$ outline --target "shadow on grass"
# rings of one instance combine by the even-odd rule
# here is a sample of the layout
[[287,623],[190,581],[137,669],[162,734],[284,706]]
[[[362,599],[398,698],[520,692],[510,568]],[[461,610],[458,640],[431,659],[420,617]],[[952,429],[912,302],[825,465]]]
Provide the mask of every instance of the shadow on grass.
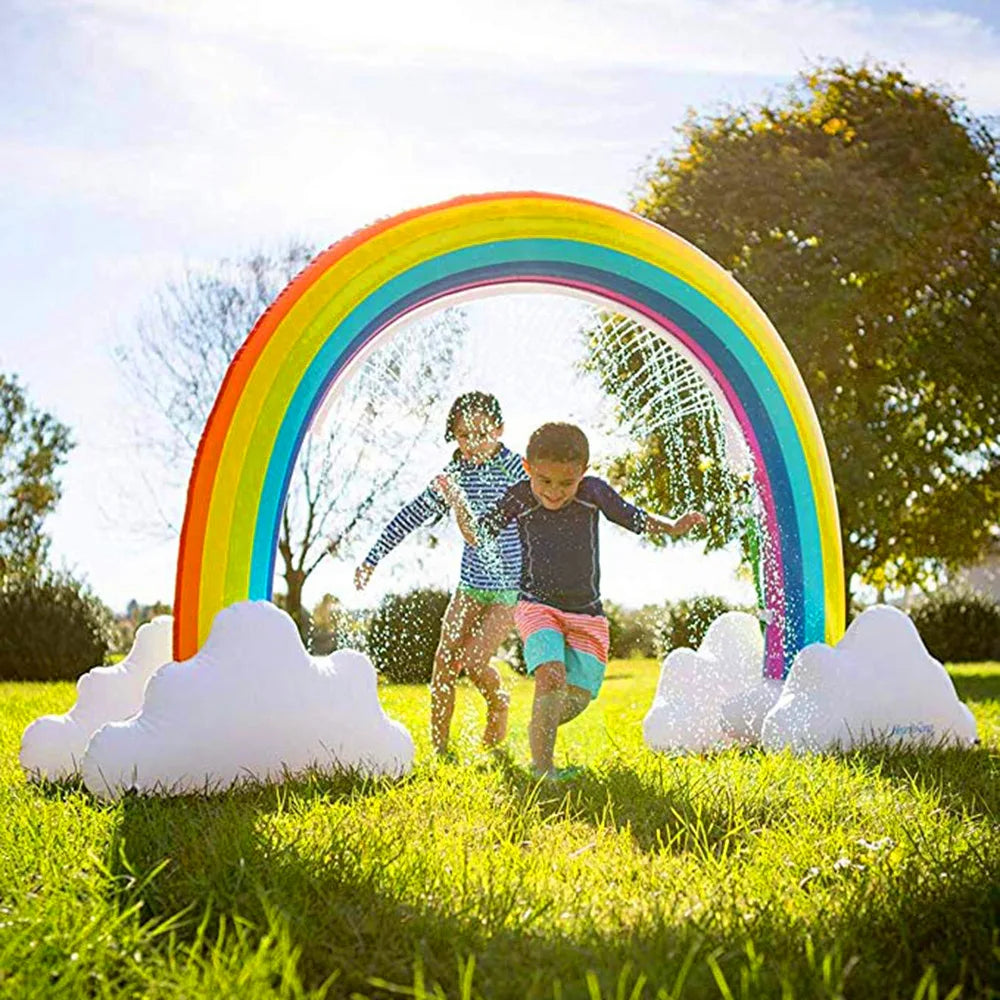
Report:
[[527,770],[508,761],[499,763],[497,768],[511,796],[521,804],[533,799],[544,817],[552,817],[569,812],[574,818],[596,825],[629,830],[636,847],[645,852],[693,853],[718,858],[725,855],[742,839],[752,837],[759,828],[782,820],[787,812],[786,803],[777,797],[746,799],[729,786],[662,758],[640,772],[625,764],[602,765],[599,769],[582,768],[578,776],[567,782],[539,782]]
[[[399,995],[377,981],[410,986],[418,960],[428,983],[441,983],[447,996],[461,996],[462,961],[475,955],[475,991],[494,1000],[550,1000],[557,979],[567,1000],[594,996],[586,974],[594,973],[603,995],[629,996],[640,974],[647,980],[644,998],[672,989],[688,955],[693,956],[682,997],[719,996],[711,961],[734,987],[746,976],[753,996],[779,996],[783,979],[794,986],[794,995],[817,995],[823,978],[844,974],[843,997],[911,996],[930,961],[937,966],[937,982],[948,987],[962,981],[978,996],[997,980],[996,929],[1000,920],[1000,857],[987,857],[932,884],[923,878],[898,878],[874,892],[862,882],[853,888],[857,902],[810,929],[817,953],[811,960],[802,943],[803,927],[776,906],[766,907],[750,922],[731,912],[707,912],[699,919],[682,912],[683,890],[650,906],[649,916],[636,926],[605,930],[581,917],[571,935],[554,931],[551,912],[515,880],[487,892],[455,894],[453,886],[414,852],[369,848],[343,823],[330,825],[318,841],[276,836],[261,815],[281,808],[275,793],[168,799],[125,799],[112,863],[126,904],[141,900],[145,916],[165,920],[183,911],[190,916],[177,927],[182,940],[209,911],[214,921],[245,921],[261,938],[281,926],[299,953],[297,972],[308,989],[338,973],[336,995],[369,997]],[[584,777],[572,794],[579,809],[595,811],[609,787],[624,792],[631,773],[624,771],[600,780]],[[758,969],[746,950],[749,940],[762,960]],[[825,954],[832,955],[832,974],[820,968]],[[580,915],[587,914],[588,900],[578,900]],[[630,790],[650,791],[641,783]]]
[[959,698],[965,702],[977,702],[1000,701],[1000,671],[994,670],[979,672],[966,672],[964,668],[962,673],[957,672],[949,673]]
[[[873,989],[872,993],[848,991],[848,996],[916,996],[917,962],[937,970],[940,995],[993,998],[1000,996],[1000,851],[995,850],[967,853],[961,867],[952,866],[946,871],[931,871],[914,859],[912,872],[900,871],[876,892],[862,882],[850,906],[843,907],[831,922],[829,931],[850,945],[869,972],[882,966],[889,982],[907,986],[906,990]],[[962,984],[961,993],[949,993],[950,988]],[[872,987],[878,987],[878,979],[872,979]]]
[[842,759],[853,767],[860,766],[878,776],[891,781],[903,790],[937,794],[940,798],[942,807],[956,813],[1000,817],[1000,753],[990,747],[936,747],[925,749],[872,746],[845,753]]
[[[122,803],[122,819],[112,864],[126,906],[135,904],[137,890],[146,916],[164,921],[183,911],[185,918],[175,925],[182,938],[192,939],[207,910],[214,923],[239,921],[256,929],[261,938],[280,924],[300,954],[297,972],[308,989],[336,974],[337,996],[394,996],[380,981],[410,986],[417,960],[429,982],[445,983],[449,996],[456,995],[460,961],[476,955],[476,981],[490,998],[517,1000],[550,999],[555,979],[569,986],[565,996],[584,996],[585,971],[594,968],[610,983],[627,963],[616,937],[589,933],[571,939],[552,934],[538,902],[502,890],[456,912],[436,875],[417,866],[401,874],[393,869],[398,857],[366,857],[348,830],[333,828],[321,847],[309,849],[270,836],[261,822],[260,806],[271,807],[267,796],[239,795],[182,799],[129,798]],[[642,959],[674,969],[698,940],[696,928],[664,928],[628,956],[633,965]],[[691,973],[707,987],[710,969]],[[514,908],[521,910],[513,928],[509,926]]]

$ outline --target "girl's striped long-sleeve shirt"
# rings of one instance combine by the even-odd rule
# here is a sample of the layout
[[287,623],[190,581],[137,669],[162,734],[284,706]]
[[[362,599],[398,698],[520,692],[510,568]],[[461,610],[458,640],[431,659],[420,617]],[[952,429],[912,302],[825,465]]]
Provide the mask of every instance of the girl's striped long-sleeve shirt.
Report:
[[[457,454],[443,470],[461,488],[475,517],[479,518],[494,507],[512,485],[526,478],[521,457],[502,444],[499,451],[490,459],[480,464],[469,462]],[[459,586],[490,591],[519,589],[521,567],[521,547],[516,525],[511,525],[498,532],[495,545],[479,548],[465,544],[463,548]],[[429,486],[392,518],[363,561],[373,567],[408,535],[422,525],[437,522],[450,512],[448,502],[431,486]]]

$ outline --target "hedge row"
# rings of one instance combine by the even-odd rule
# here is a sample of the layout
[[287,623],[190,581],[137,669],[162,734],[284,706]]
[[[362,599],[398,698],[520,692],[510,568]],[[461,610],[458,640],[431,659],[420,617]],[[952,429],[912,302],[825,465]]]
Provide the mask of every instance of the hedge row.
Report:
[[[448,603],[448,593],[438,590],[417,590],[388,598],[375,611],[366,630],[354,622],[350,643],[330,643],[330,649],[342,644],[367,645],[368,652],[380,673],[388,680],[415,683],[429,682],[432,673],[434,653],[440,637],[441,618]],[[632,610],[607,602],[612,658],[642,657],[660,659],[671,650],[682,647],[698,648],[711,622],[734,606],[721,597],[708,595]],[[909,613],[930,653],[943,662],[1000,660],[1000,605],[978,594],[945,591],[929,597]],[[516,633],[512,632],[498,653],[517,671],[524,673],[523,653]]]
[[[326,653],[343,646],[363,647],[382,676],[391,681],[407,683],[427,683],[432,676],[434,656],[440,637],[442,619],[449,600],[449,593],[436,589],[416,589],[406,594],[388,596],[363,624],[348,612],[342,612],[332,631],[315,631],[311,637],[310,647],[314,653]],[[634,611],[621,608],[611,602],[606,605],[611,641],[610,655],[614,658],[642,657],[659,658],[672,649],[681,646],[698,647],[711,621],[732,606],[720,597],[706,596]],[[499,654],[516,672],[525,673],[522,647],[516,632],[512,631],[499,649]]]
[[969,591],[939,591],[925,599],[909,613],[930,654],[942,662],[963,662],[1000,660],[1000,604],[980,594]]
[[[111,613],[86,585],[63,573],[46,572],[34,575],[12,575],[0,580],[0,680],[69,680],[104,662],[114,640],[114,625]],[[345,646],[364,648],[383,677],[394,682],[427,683],[430,679],[449,593],[428,587],[388,597],[364,620],[343,612],[334,631],[315,631],[310,639],[313,652],[324,653]],[[930,653],[943,662],[1000,660],[1000,604],[972,592],[942,591],[927,598],[909,613]],[[644,657],[659,658],[677,647],[697,648],[712,620],[733,607],[720,597],[703,596],[632,611],[607,603],[612,658]],[[513,631],[499,651],[514,669],[524,673],[523,652]]]

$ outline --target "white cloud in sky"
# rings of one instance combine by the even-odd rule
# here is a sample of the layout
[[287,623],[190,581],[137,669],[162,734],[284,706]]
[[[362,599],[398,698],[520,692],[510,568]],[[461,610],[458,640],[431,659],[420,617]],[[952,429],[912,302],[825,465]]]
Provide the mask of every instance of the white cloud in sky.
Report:
[[[903,61],[917,77],[944,81],[963,90],[973,107],[996,107],[1000,84],[1000,36],[987,22],[959,12],[809,0],[637,0],[609,5],[568,0],[351,4],[199,2],[139,5],[129,0],[97,0],[86,5],[56,5],[60,52],[70,50],[78,92],[60,122],[66,136],[45,131],[46,111],[27,139],[15,135],[2,141],[4,178],[37,191],[62,192],[142,213],[170,213],[204,195],[199,209],[226,220],[240,212],[307,217],[308,207],[353,199],[389,211],[486,184],[496,175],[482,161],[505,154],[521,160],[606,154],[608,146],[634,150],[635,135],[619,135],[617,120],[649,95],[649,79],[694,74],[775,81],[790,78],[809,61],[826,56]],[[42,65],[39,99],[64,80],[55,65]],[[93,130],[66,128],[68,118],[94,122]]]
[[356,65],[479,68],[485,63],[543,74],[571,69],[644,65],[696,72],[792,73],[798,69],[804,56],[828,54],[855,58],[888,49],[898,58],[939,59],[961,49],[966,59],[987,53],[998,39],[984,18],[946,8],[821,0],[628,0],[611,4],[573,0],[482,0],[473,4],[450,0],[433,0],[417,5],[401,0],[332,6],[320,0],[300,0],[279,5],[177,0],[162,8],[148,7],[141,18],[130,0],[106,0],[89,6],[87,16],[95,41],[111,21],[120,38],[128,38],[146,66],[163,49],[150,42],[150,32],[171,43],[194,36],[201,40],[201,58],[194,57],[188,77],[209,81],[220,62],[216,55],[229,40],[245,46],[265,45],[287,59],[315,55]]

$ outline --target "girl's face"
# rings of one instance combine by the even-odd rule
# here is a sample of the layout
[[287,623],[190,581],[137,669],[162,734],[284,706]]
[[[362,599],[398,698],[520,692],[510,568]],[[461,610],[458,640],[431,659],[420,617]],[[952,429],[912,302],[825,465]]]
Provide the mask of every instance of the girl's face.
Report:
[[472,412],[458,417],[453,426],[453,434],[463,459],[478,465],[490,459],[496,454],[500,446],[499,442],[503,432],[503,424],[496,425],[487,415]]

